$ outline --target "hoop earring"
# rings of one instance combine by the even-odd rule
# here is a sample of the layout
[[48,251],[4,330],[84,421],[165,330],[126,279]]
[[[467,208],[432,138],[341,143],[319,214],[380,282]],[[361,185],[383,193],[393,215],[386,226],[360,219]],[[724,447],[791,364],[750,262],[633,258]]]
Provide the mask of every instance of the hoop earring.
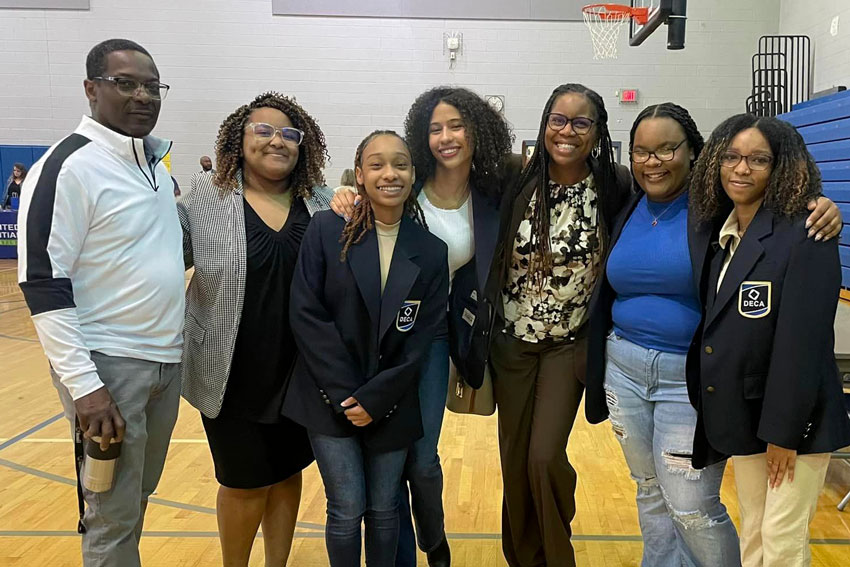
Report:
[[600,157],[601,153],[601,148],[600,144],[597,144],[593,149],[591,153],[594,159],[598,159]]

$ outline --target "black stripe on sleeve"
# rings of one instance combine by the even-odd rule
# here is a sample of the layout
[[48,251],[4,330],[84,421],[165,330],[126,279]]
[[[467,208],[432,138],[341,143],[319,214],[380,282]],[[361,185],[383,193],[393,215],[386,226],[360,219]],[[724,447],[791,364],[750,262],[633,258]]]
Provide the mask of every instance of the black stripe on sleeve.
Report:
[[46,312],[75,307],[72,285],[70,278],[57,278],[28,281],[20,283],[20,286],[32,316]]
[[26,235],[26,259],[27,263],[26,278],[27,282],[53,279],[53,272],[47,248],[49,242],[53,217],[57,182],[58,176],[64,163],[69,156],[90,142],[88,138],[75,133],[70,135],[58,145],[44,163],[32,195],[27,214]]
[[67,278],[53,278],[53,271],[47,248],[51,232],[58,176],[64,163],[69,156],[90,142],[88,138],[78,134],[72,134],[59,144],[45,161],[34,189],[27,213],[26,234],[26,280],[20,285],[32,315],[55,310],[75,307],[71,280]]

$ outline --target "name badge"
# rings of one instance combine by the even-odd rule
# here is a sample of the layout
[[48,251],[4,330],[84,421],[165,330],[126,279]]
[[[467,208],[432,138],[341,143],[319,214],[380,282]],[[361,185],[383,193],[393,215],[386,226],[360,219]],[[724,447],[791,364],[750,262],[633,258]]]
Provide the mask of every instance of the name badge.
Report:
[[464,308],[462,316],[462,318],[469,326],[473,326],[476,318],[474,314],[466,308]]
[[413,328],[419,309],[421,302],[420,300],[406,300],[403,304],[399,311],[397,316],[396,327],[399,332],[407,332]]
[[762,318],[768,315],[771,309],[771,295],[772,286],[771,282],[757,281],[746,281],[741,284],[739,291],[738,306],[739,314],[744,317],[753,319]]

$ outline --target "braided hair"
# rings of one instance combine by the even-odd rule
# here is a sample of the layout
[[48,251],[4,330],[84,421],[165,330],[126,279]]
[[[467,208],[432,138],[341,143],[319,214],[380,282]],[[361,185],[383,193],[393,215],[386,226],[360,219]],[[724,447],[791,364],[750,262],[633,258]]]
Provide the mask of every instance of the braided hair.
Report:
[[442,102],[453,106],[460,114],[466,130],[466,135],[472,150],[472,160],[469,183],[487,195],[497,195],[501,190],[500,176],[503,163],[511,154],[514,137],[506,120],[481,97],[468,89],[457,87],[439,86],[420,94],[410,108],[404,123],[405,135],[410,147],[414,166],[421,179],[427,179],[432,176],[436,168],[436,160],[429,146],[431,116],[436,106]]
[[682,128],[686,135],[688,147],[693,150],[694,156],[690,164],[693,167],[704,146],[704,139],[690,113],[684,108],[672,102],[665,102],[659,104],[648,106],[641,111],[635,120],[630,132],[629,151],[632,152],[636,132],[639,125],[643,120],[651,118],[669,118],[677,122]]
[[220,126],[216,143],[216,157],[217,167],[214,182],[222,191],[232,190],[237,187],[237,173],[243,168],[243,135],[251,114],[255,109],[266,108],[277,109],[288,117],[294,127],[304,132],[304,139],[299,149],[298,161],[289,176],[290,184],[294,191],[293,195],[308,199],[312,196],[312,187],[324,185],[323,169],[326,161],[329,157],[323,133],[315,121],[295,100],[276,92],[270,91],[257,96],[253,101],[240,107],[227,117]]
[[[345,224],[339,242],[344,245],[340,255],[340,261],[344,262],[351,246],[360,243],[368,232],[374,225],[374,213],[365,187],[358,183],[356,186],[358,193],[361,197],[361,202],[356,208],[350,220]],[[356,168],[362,168],[362,154],[366,147],[377,137],[387,135],[400,139],[409,153],[410,149],[405,139],[392,130],[376,130],[369,134],[358,146],[356,150],[354,163]],[[409,217],[422,226],[427,229],[424,214],[412,190],[404,203],[404,215]]]
[[755,127],[768,141],[774,157],[770,176],[764,199],[764,206],[776,214],[789,217],[806,211],[807,203],[821,194],[822,189],[820,172],[802,137],[792,125],[772,117],[759,117],[749,114],[739,114],[724,121],[713,131],[695,166],[692,177],[691,199],[698,217],[703,222],[716,221],[730,210],[732,203],[722,187],[720,175],[722,157],[735,137],[744,130]]
[[569,93],[576,93],[584,96],[595,109],[595,133],[599,149],[599,157],[589,156],[587,162],[594,176],[597,194],[600,202],[598,219],[601,228],[603,249],[608,245],[608,226],[612,225],[622,200],[617,183],[613,145],[607,124],[608,116],[602,97],[594,91],[581,84],[565,84],[559,86],[553,91],[544,107],[534,152],[523,170],[516,188],[515,200],[529,182],[536,181],[535,196],[531,222],[530,248],[532,252],[528,272],[528,284],[541,289],[552,274],[554,265],[550,248],[549,155],[545,148],[545,136],[547,127],[547,117],[558,98]]

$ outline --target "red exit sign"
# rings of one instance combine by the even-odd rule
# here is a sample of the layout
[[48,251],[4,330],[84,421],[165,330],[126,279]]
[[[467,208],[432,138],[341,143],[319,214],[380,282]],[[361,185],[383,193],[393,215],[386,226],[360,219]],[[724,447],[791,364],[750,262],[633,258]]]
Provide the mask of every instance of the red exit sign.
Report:
[[638,98],[638,93],[637,89],[624,89],[620,91],[620,97],[619,99],[621,103],[636,103]]

